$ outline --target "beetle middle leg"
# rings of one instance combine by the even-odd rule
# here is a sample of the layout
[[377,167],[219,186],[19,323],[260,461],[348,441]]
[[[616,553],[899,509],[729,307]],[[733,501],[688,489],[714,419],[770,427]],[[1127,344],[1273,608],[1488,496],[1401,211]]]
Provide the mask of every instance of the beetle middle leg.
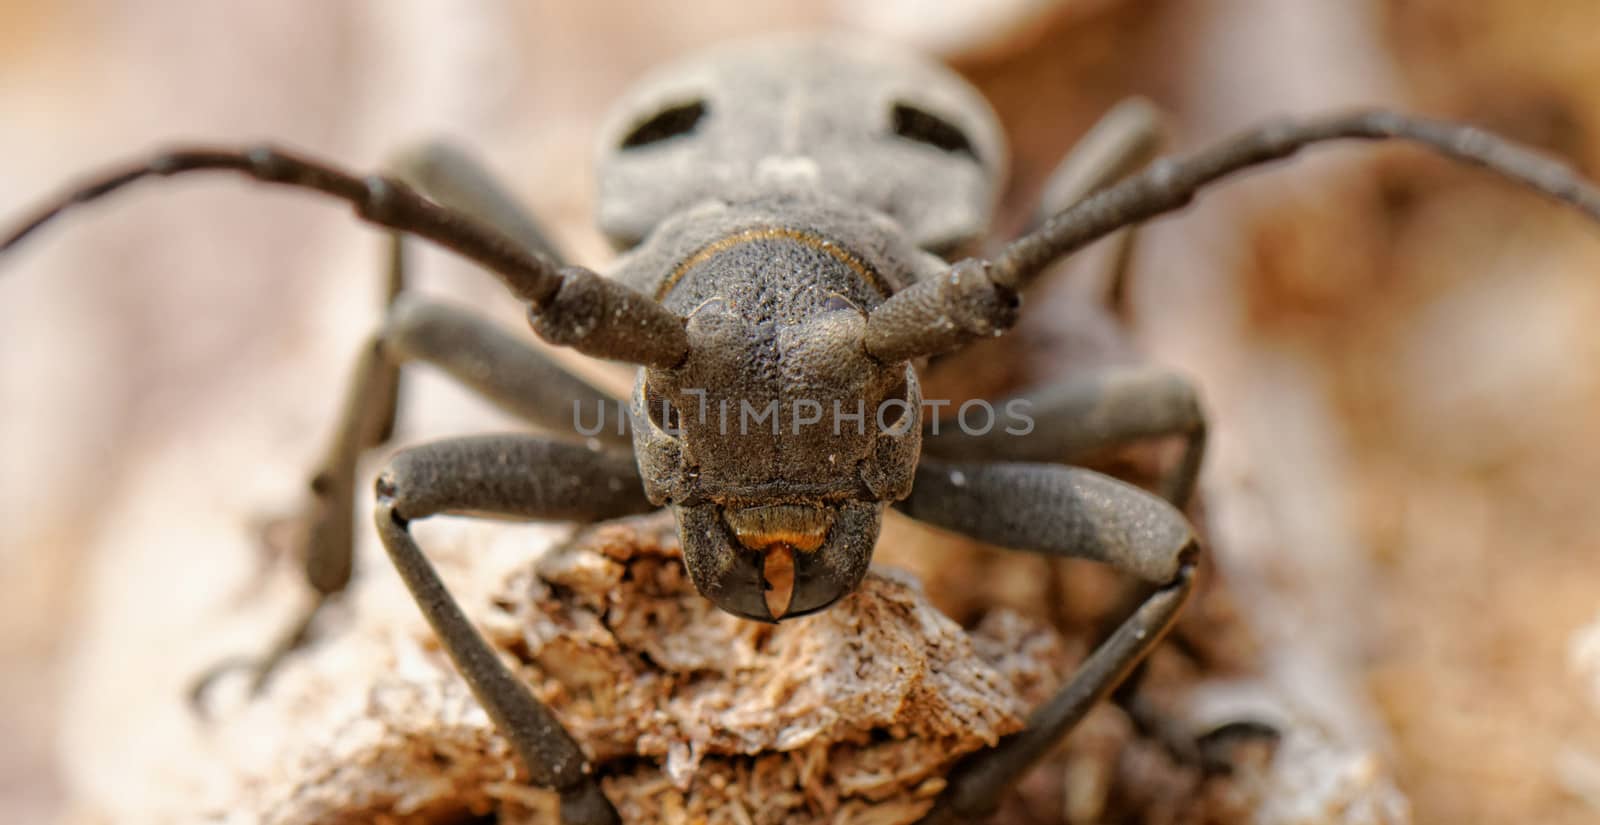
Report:
[[1170,370],[1150,365],[1102,367],[993,403],[994,407],[1027,415],[1033,424],[1026,433],[1011,425],[974,430],[943,420],[936,435],[925,426],[924,449],[928,454],[945,459],[1070,463],[1102,450],[1153,437],[1182,436],[1185,448],[1177,465],[1162,475],[1158,493],[1180,509],[1186,506],[1193,493],[1204,456],[1208,428],[1194,383]]
[[947,786],[921,824],[972,822],[994,812],[1002,793],[1039,760],[1099,701],[1112,692],[1167,632],[1193,588],[1200,546],[1187,521],[1172,505],[1140,489],[1092,471],[1064,466],[1022,463],[942,462],[926,458],[918,470],[912,494],[897,506],[910,517],[993,544],[1050,555],[1075,556],[1108,563],[1157,588],[1083,663],[1068,683],[1030,716],[1024,730],[961,760],[951,772]]
[[[314,621],[331,598],[344,590],[352,573],[357,462],[364,451],[384,444],[393,432],[402,364],[417,361],[431,363],[506,411],[548,430],[571,430],[574,403],[595,406],[611,403],[613,398],[562,369],[546,355],[469,311],[405,295],[407,263],[404,243],[397,234],[390,238],[385,320],[364,344],[347,387],[338,425],[310,480],[312,497],[303,516],[306,528],[300,553],[314,601],[257,659],[229,659],[199,676],[191,689],[191,701],[198,705],[209,688],[220,676],[241,668],[251,671],[251,692],[259,692],[282,660],[305,643]],[[400,174],[437,200],[479,218],[529,248],[552,258],[557,253],[537,224],[470,156],[446,144],[430,142],[403,154],[394,165]],[[626,436],[611,428],[593,436],[613,445],[626,444]]]
[[378,479],[377,528],[393,564],[471,690],[522,759],[536,785],[556,790],[561,795],[561,820],[568,825],[612,825],[620,820],[588,767],[584,754],[556,717],[502,661],[467,618],[409,532],[409,522],[439,514],[482,514],[534,520],[602,520],[651,510],[631,454],[529,436],[503,435],[450,439],[405,450],[395,456]]

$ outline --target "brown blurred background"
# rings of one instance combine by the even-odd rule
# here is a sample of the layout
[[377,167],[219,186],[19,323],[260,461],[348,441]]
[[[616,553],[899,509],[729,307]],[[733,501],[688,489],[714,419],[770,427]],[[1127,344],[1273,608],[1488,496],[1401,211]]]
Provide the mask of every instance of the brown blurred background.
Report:
[[[1270,642],[1319,650],[1330,671],[1283,666],[1310,703],[1333,681],[1356,703],[1347,723],[1389,754],[1418,822],[1600,822],[1600,629],[1600,539],[1600,370],[1600,232],[1498,181],[1406,150],[1338,150],[1225,191],[1144,234],[1132,290],[1138,337],[1152,355],[1197,377],[1217,425],[1205,489],[1241,590]],[[943,53],[991,96],[1015,144],[1011,204],[1022,204],[1077,135],[1122,95],[1147,94],[1172,113],[1176,144],[1191,147],[1271,116],[1374,102],[1474,122],[1565,156],[1592,177],[1600,173],[1600,5],[1580,0],[1335,0],[1105,0],[752,4],[707,0],[666,4],[406,1],[326,4],[0,0],[0,216],[17,211],[86,168],[178,138],[275,139],[370,169],[395,147],[429,134],[453,135],[479,150],[552,225],[580,261],[604,262],[607,253],[591,226],[590,141],[608,102],[645,68],[699,45],[750,33],[823,24],[871,28]],[[0,281],[0,658],[0,818],[47,822],[144,745],[89,711],[115,696],[117,668],[189,653],[135,648],[101,670],[83,662],[85,639],[169,599],[225,604],[257,564],[233,512],[268,512],[292,501],[334,406],[349,354],[376,314],[377,241],[336,208],[217,179],[149,187],[65,222],[5,262]],[[517,314],[479,273],[428,255],[422,288],[486,302],[514,323]],[[456,428],[469,401],[424,378],[413,394],[438,394],[408,421],[413,432]],[[161,558],[151,547],[204,529],[233,530],[226,561]]]

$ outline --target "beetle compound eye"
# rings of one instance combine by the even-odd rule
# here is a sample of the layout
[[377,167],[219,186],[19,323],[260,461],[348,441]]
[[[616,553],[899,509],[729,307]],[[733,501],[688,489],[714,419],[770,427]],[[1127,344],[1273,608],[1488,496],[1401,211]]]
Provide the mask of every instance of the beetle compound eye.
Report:
[[860,307],[846,297],[837,293],[830,293],[823,303],[822,312],[831,312],[849,310],[863,315],[867,314]]
[[658,430],[675,437],[681,435],[681,417],[676,407],[666,396],[651,390],[647,390],[646,399],[646,411],[650,421]]
[[623,140],[619,147],[626,150],[653,144],[692,133],[708,111],[704,99],[672,106],[659,112],[634,128]]
[[923,109],[904,103],[896,103],[892,110],[892,126],[894,134],[903,138],[932,146],[946,152],[967,155],[977,162],[978,156],[966,134],[957,126],[942,118]]
[[903,435],[911,430],[913,422],[913,406],[910,397],[910,389],[908,381],[904,377],[885,395],[880,407],[878,424],[882,433],[894,435]]

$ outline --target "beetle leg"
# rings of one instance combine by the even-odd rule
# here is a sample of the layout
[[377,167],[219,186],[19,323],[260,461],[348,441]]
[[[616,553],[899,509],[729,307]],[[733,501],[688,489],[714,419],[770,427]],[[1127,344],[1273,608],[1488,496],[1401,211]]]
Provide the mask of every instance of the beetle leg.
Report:
[[[401,365],[414,361],[431,363],[506,411],[554,432],[573,433],[578,409],[602,410],[617,403],[612,397],[572,375],[539,350],[472,313],[447,305],[418,299],[403,293],[406,269],[403,240],[392,235],[386,299],[390,306],[382,326],[365,342],[346,391],[338,426],[309,483],[312,497],[304,516],[306,529],[300,554],[314,601],[259,658],[229,659],[199,675],[190,689],[191,705],[199,709],[209,688],[221,677],[240,668],[251,672],[251,693],[259,693],[282,660],[307,642],[313,622],[332,597],[345,590],[352,571],[354,534],[353,517],[358,460],[364,451],[387,442],[394,428]],[[616,446],[628,444],[627,432],[619,427],[601,427],[593,437]]]
[[1030,715],[1025,729],[959,761],[922,825],[974,822],[995,811],[1002,794],[1063,738],[1092,707],[1107,696],[1151,650],[1170,627],[1193,588],[1199,544],[1188,523],[1175,508],[1155,496],[1104,475],[1077,468],[1042,464],[951,463],[923,460],[911,496],[897,506],[909,516],[993,544],[1050,555],[1083,557],[1106,562],[1158,587],[1085,661],[1064,687]]
[[598,784],[581,749],[549,709],[505,665],[464,614],[410,534],[409,522],[437,514],[470,513],[533,519],[601,520],[650,510],[634,461],[626,454],[529,436],[504,435],[450,439],[398,452],[379,477],[376,524],[391,561],[469,687],[523,761],[535,785],[556,790],[561,795],[561,819],[567,825],[612,825],[620,820]]
[[[1077,141],[1047,179],[1027,226],[1027,231],[1034,231],[1052,216],[1142,168],[1158,156],[1167,140],[1167,124],[1158,108],[1143,98],[1133,97],[1124,100],[1107,112]],[[1139,227],[1135,226],[1118,232],[1113,242],[1115,246],[1104,286],[1106,304],[1119,316],[1127,314],[1126,289]]]
[[[345,590],[352,571],[357,463],[364,450],[383,444],[395,414],[395,392],[400,366],[409,361],[423,361],[438,367],[501,408],[555,432],[573,433],[577,405],[585,409],[615,409],[616,400],[567,372],[535,348],[473,314],[452,306],[400,297],[383,326],[364,349],[349,385],[339,426],[310,483],[312,497],[305,514],[307,531],[302,549],[306,578],[314,593],[314,602],[260,659],[225,661],[199,677],[190,692],[193,703],[200,704],[210,686],[221,676],[243,666],[252,672],[252,692],[259,692],[282,659],[304,644],[313,620],[330,598]],[[592,436],[615,447],[627,444],[625,432],[607,425]]]
[[1030,219],[1029,230],[1035,229],[1051,217],[1100,190],[1135,172],[1157,157],[1165,141],[1165,126],[1161,113],[1153,104],[1143,98],[1133,97],[1120,102],[1100,118],[1073,146],[1048,177]]
[[407,149],[396,156],[391,165],[400,177],[434,200],[482,220],[511,239],[559,264],[566,260],[534,216],[468,151],[448,141],[432,140]]
[[1105,367],[1088,370],[1061,381],[992,404],[1020,422],[1024,414],[1031,422],[988,427],[984,432],[969,431],[946,419],[934,435],[932,421],[924,426],[924,452],[942,459],[1054,462],[1069,463],[1099,451],[1151,437],[1183,436],[1185,448],[1179,463],[1164,475],[1158,492],[1180,509],[1187,505],[1195,487],[1206,447],[1207,423],[1193,383],[1165,368],[1142,365]]

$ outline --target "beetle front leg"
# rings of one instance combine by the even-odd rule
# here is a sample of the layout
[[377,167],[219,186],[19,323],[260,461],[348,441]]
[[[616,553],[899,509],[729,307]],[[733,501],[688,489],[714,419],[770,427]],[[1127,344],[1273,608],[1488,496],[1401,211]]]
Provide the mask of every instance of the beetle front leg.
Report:
[[973,822],[995,811],[1002,794],[1064,737],[1091,708],[1107,696],[1154,647],[1170,627],[1193,589],[1199,544],[1186,518],[1164,500],[1107,476],[1077,468],[1039,464],[943,463],[925,459],[919,468],[911,496],[897,506],[910,517],[993,544],[1050,555],[1082,557],[1105,562],[1159,587],[1085,660],[1067,684],[1031,714],[1023,731],[1006,737],[995,747],[967,756],[951,771],[946,788],[920,825]]
[[[407,257],[404,239],[396,233],[389,238],[384,322],[366,341],[348,383],[340,419],[324,455],[312,473],[301,559],[314,601],[259,658],[230,658],[198,676],[190,689],[190,705],[201,708],[207,691],[222,676],[239,668],[251,672],[251,693],[259,693],[282,660],[305,643],[315,620],[330,600],[346,588],[352,571],[357,464],[362,453],[389,440],[394,427],[402,365],[416,360],[433,364],[505,411],[552,431],[571,428],[575,404],[595,408],[609,404],[614,399],[571,374],[537,350],[472,312],[406,295]],[[388,165],[395,173],[437,201],[483,221],[521,245],[559,262],[560,256],[539,223],[471,154],[446,142],[432,140],[400,153]],[[624,432],[604,428],[594,436],[613,446],[630,443]]]
[[[232,659],[215,666],[197,678],[190,692],[191,705],[201,707],[206,692],[221,676],[240,668],[251,671],[251,692],[259,692],[281,661],[305,643],[314,620],[326,604],[347,586],[352,572],[357,468],[362,452],[386,442],[393,427],[401,366],[419,361],[435,366],[498,407],[535,425],[576,438],[574,405],[603,411],[616,400],[570,373],[540,351],[474,313],[450,305],[396,294],[386,320],[365,346],[348,385],[339,422],[310,483],[311,499],[306,506],[302,564],[314,601],[259,659]],[[629,438],[620,428],[602,427],[593,437],[611,446],[625,449]]]
[[504,663],[467,618],[409,532],[410,521],[440,514],[457,513],[533,519],[598,520],[651,510],[633,461],[627,456],[534,437],[506,435],[455,439],[415,447],[397,454],[379,478],[375,524],[393,564],[470,689],[525,764],[534,784],[560,793],[562,822],[568,825],[613,825],[621,821],[589,768],[585,755],[556,717]]

